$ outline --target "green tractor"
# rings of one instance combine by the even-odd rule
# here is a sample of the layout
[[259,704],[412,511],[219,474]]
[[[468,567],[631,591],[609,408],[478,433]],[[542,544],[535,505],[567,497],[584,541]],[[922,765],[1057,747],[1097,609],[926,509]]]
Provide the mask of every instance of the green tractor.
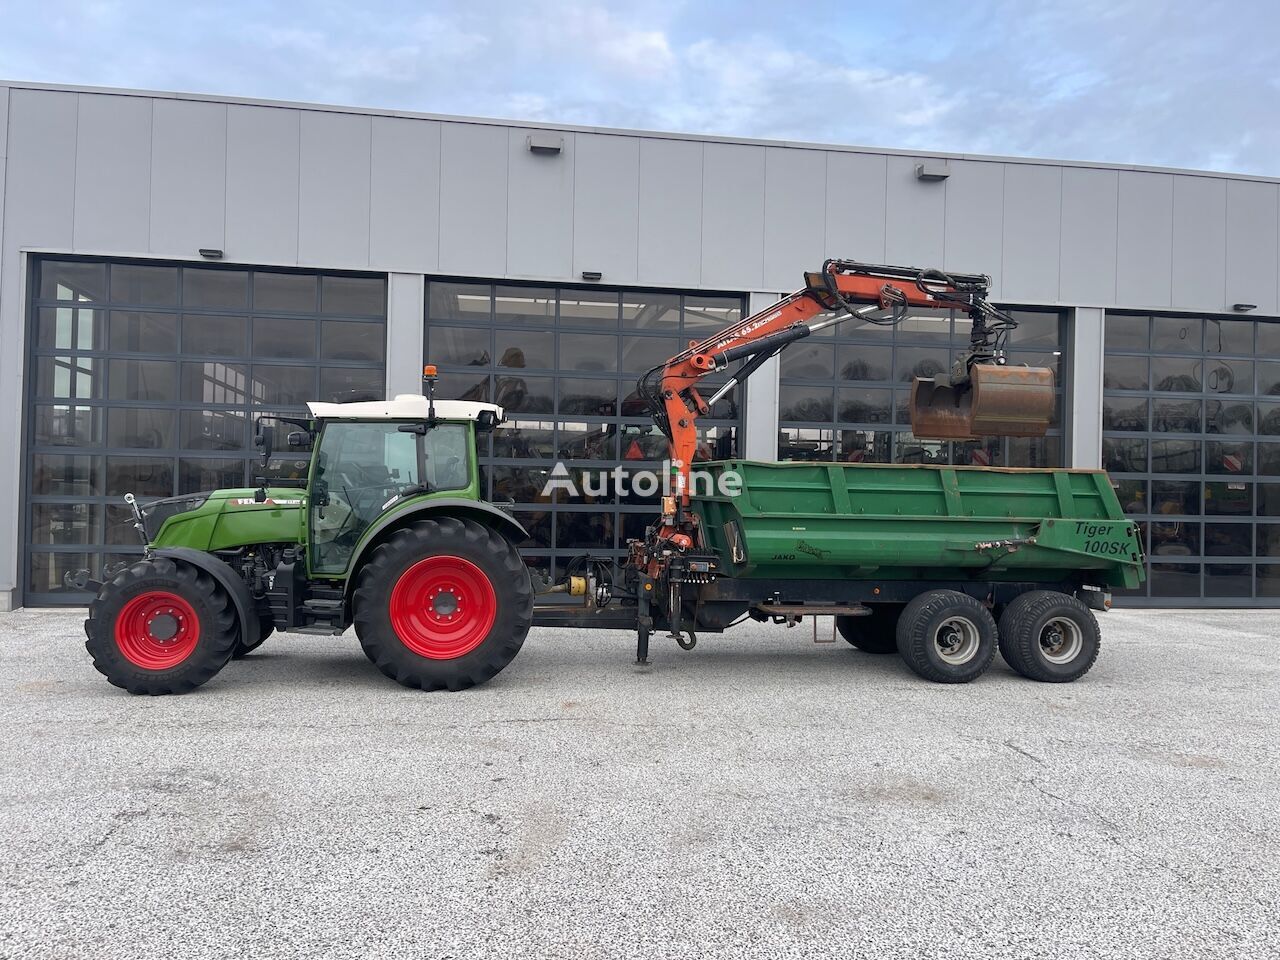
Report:
[[[531,623],[534,596],[529,574],[514,545],[527,535],[516,519],[481,498],[475,438],[503,421],[503,409],[493,404],[434,399],[429,395],[401,395],[390,401],[309,404],[310,419],[270,418],[294,427],[286,437],[300,476],[283,482],[259,478],[259,486],[170,498],[139,506],[130,498],[145,557],[96,583],[82,573],[78,583],[97,592],[84,627],[95,666],[113,684],[136,694],[188,693],[261,644],[273,630],[338,635],[353,625],[365,654],[383,673],[407,687],[459,690],[484,682],[502,670],[519,652]],[[257,437],[264,465],[271,461],[277,426],[260,419]]]

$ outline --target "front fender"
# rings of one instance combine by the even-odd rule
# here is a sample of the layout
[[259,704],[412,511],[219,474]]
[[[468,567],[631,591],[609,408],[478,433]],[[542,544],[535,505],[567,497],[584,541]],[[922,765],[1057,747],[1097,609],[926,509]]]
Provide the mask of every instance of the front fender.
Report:
[[229,565],[216,556],[188,547],[161,547],[152,551],[156,555],[181,561],[196,567],[212,576],[230,595],[240,623],[241,641],[244,647],[252,647],[258,643],[261,633],[261,627],[252,595],[244,582]]
[[418,519],[427,519],[437,515],[469,517],[498,530],[514,542],[526,539],[528,535],[522,524],[497,507],[487,502],[462,498],[442,498],[423,501],[407,509],[384,517],[367,530],[349,565],[346,592],[348,597],[353,590],[357,572],[383,538],[383,533]]

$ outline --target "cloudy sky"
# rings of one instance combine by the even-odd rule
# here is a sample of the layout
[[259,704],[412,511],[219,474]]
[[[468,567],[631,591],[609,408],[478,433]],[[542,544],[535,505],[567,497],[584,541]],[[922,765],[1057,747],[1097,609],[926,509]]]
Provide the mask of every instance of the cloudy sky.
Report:
[[1144,0],[971,0],[967,2],[785,2],[708,0],[385,2],[171,2],[0,0],[0,79],[150,88],[460,114],[822,142],[1177,166],[1280,176],[1280,5],[1271,0]]

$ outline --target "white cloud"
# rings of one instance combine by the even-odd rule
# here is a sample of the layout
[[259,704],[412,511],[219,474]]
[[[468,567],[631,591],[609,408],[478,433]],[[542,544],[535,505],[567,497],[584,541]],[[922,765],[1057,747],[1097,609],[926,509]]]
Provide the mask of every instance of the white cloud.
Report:
[[680,97],[658,108],[660,113],[680,129],[713,129],[717,132],[827,141],[843,139],[850,127],[870,132],[874,142],[886,142],[900,130],[912,130],[933,124],[955,107],[955,100],[934,79],[913,70],[893,71],[874,67],[828,63],[807,52],[770,39],[757,37],[733,43],[705,39],[692,44],[681,54]]
[[407,35],[420,41],[422,48],[452,59],[481,55],[490,43],[490,38],[482,32],[438,14],[426,13],[417,17],[406,30]]
[[549,105],[547,99],[540,94],[532,93],[515,93],[506,98],[501,114],[504,118],[521,119],[532,121],[543,121],[551,119],[549,112]]
[[527,52],[538,52],[546,62],[567,64],[589,63],[601,68],[609,80],[630,79],[648,80],[659,77],[674,66],[675,60],[668,37],[662,28],[651,25],[639,25],[612,12],[601,3],[546,3],[534,5],[517,14],[508,40],[518,43]]

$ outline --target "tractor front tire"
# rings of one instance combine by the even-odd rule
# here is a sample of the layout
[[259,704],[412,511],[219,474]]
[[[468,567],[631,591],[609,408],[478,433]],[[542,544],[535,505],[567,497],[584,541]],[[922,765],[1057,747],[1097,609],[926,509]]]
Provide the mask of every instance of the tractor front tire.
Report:
[[854,647],[871,654],[891,654],[897,652],[896,629],[902,606],[895,604],[870,604],[871,614],[860,616],[836,616],[836,627],[842,638]]
[[208,574],[191,565],[162,557],[137,562],[115,574],[89,606],[89,617],[85,622],[86,646],[95,667],[112,684],[134,694],[158,695],[187,693],[208,681],[230,660],[241,634],[234,606],[227,592]]
[[382,672],[402,685],[427,691],[442,690],[459,691],[488,681],[517,656],[532,621],[533,593],[528,570],[510,541],[494,530],[470,519],[446,517],[419,521],[397,531],[377,549],[361,571],[354,597],[353,624],[366,655]]

